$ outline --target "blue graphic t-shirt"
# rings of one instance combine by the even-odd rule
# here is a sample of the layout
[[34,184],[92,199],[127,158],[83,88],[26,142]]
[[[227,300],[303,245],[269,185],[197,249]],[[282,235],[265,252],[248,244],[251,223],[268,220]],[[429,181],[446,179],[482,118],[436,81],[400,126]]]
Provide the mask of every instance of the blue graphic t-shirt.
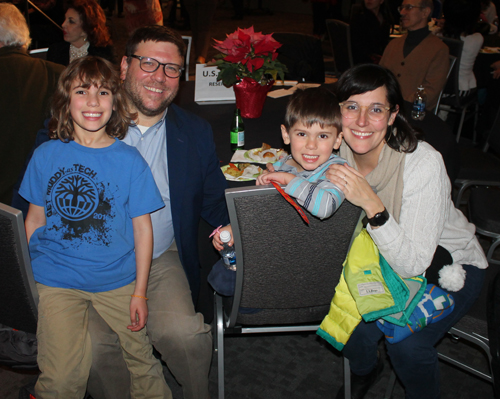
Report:
[[47,286],[79,289],[90,292],[108,291],[127,285],[135,279],[136,271],[132,218],[147,214],[163,207],[163,202],[148,165],[136,149],[117,140],[111,146],[96,149],[82,146],[73,141],[65,144],[59,140],[51,140],[37,148],[29,164],[19,194],[31,203],[45,208],[46,225],[39,228],[32,235],[29,246],[35,280]]

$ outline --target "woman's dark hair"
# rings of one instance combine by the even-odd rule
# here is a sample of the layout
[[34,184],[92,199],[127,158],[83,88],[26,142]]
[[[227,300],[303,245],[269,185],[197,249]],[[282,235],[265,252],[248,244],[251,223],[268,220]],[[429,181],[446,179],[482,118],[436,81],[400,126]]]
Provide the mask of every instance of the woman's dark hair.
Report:
[[416,150],[419,138],[418,134],[409,124],[404,115],[405,112],[404,101],[399,84],[392,72],[385,68],[374,64],[360,64],[349,69],[342,75],[337,83],[337,96],[340,102],[348,100],[351,96],[373,91],[380,87],[385,87],[387,91],[387,98],[390,108],[390,112],[395,112],[399,110],[394,122],[392,130],[388,125],[388,127],[385,139],[388,146],[396,151],[410,153]]
[[82,29],[88,36],[89,43],[97,47],[104,47],[112,44],[107,26],[106,25],[106,16],[101,6],[94,0],[72,0],[67,4],[67,9],[73,9],[79,14],[82,24]]
[[443,5],[443,12],[445,20],[443,31],[444,36],[459,39],[461,35],[469,36],[475,32],[477,23],[481,12],[481,3],[476,0],[446,0]]
[[113,93],[113,104],[114,108],[111,117],[106,126],[106,133],[111,137],[116,137],[121,139],[126,135],[128,128],[137,115],[130,112],[127,103],[126,97],[123,91],[119,73],[117,67],[110,62],[102,58],[93,56],[88,56],[77,59],[70,63],[60,76],[56,90],[53,97],[52,106],[52,117],[49,123],[49,137],[53,139],[59,138],[62,142],[67,142],[74,139],[74,128],[73,119],[70,112],[71,93],[73,85],[75,81],[79,82],[81,86],[87,88],[92,86],[103,87],[109,90]]
[[[394,24],[394,19],[392,15],[386,0],[382,3],[381,4],[379,9],[379,13],[382,17],[382,22],[384,25],[388,25],[390,26]],[[361,8],[364,13],[368,12],[372,12],[371,11],[367,9],[364,1],[362,1],[361,4]]]

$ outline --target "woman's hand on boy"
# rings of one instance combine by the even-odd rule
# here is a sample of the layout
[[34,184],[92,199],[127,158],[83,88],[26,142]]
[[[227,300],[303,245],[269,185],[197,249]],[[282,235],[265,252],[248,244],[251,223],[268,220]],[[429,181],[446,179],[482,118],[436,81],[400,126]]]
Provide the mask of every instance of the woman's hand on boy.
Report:
[[346,199],[356,206],[363,208],[369,218],[373,217],[376,213],[380,212],[384,209],[384,205],[367,181],[363,175],[346,163],[345,165],[336,164],[330,165],[329,168],[325,174],[326,178],[339,187],[344,193]]
[[128,329],[135,332],[139,331],[145,327],[147,321],[148,315],[148,309],[146,299],[142,298],[132,297],[130,304],[130,311],[131,325],[127,326]]
[[234,244],[233,234],[232,230],[231,225],[227,225],[227,226],[220,228],[218,232],[215,233],[213,237],[213,241],[212,241],[215,248],[220,252],[223,248],[223,244],[221,240],[220,239],[220,232],[225,231],[229,231],[231,235],[231,239],[228,244],[229,246],[233,246]]

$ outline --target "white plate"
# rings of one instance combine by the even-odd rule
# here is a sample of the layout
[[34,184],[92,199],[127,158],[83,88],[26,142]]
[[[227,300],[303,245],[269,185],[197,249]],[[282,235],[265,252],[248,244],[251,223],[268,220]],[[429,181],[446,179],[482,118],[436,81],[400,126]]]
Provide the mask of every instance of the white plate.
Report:
[[[261,148],[257,148],[246,151],[244,155],[249,161],[253,162],[266,164],[267,163],[273,163],[277,161],[281,157],[287,155],[287,152],[282,149],[276,149],[272,148],[268,150],[265,150],[261,152]],[[272,157],[262,157],[266,154],[272,154]]]
[[[236,177],[233,176],[225,173],[225,172],[229,167],[229,165],[225,165],[221,167],[221,169],[226,179],[226,180],[233,181],[247,181],[256,180],[257,177],[261,174],[263,170],[259,167],[255,165],[249,165],[244,171],[242,176]],[[249,174],[251,173],[246,173],[246,169],[248,169],[249,168],[258,168],[259,172],[257,173]],[[235,165],[238,166],[237,162]]]
[[486,54],[496,54],[500,53],[500,48],[498,47],[485,47],[481,49],[480,52]]

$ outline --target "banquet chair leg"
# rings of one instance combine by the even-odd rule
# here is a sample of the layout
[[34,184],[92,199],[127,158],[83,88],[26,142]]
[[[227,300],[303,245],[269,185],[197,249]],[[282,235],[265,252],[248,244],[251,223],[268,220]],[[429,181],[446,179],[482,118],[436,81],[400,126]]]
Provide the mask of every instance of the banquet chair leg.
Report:
[[465,117],[467,109],[468,108],[464,108],[462,111],[459,125],[456,138],[457,143],[458,143],[460,138],[462,129],[464,122]]
[[344,378],[344,399],[351,399],[351,385],[350,370],[350,366],[349,361],[347,358],[343,357]]
[[475,145],[477,142],[477,127],[479,112],[479,104],[478,101],[475,105],[475,109],[474,111],[475,113],[474,117],[473,134],[473,144]]
[[222,299],[219,295],[215,294],[215,340],[214,338],[215,351],[217,352],[218,370],[218,399],[224,399],[225,395],[224,366],[224,316],[223,312]]

